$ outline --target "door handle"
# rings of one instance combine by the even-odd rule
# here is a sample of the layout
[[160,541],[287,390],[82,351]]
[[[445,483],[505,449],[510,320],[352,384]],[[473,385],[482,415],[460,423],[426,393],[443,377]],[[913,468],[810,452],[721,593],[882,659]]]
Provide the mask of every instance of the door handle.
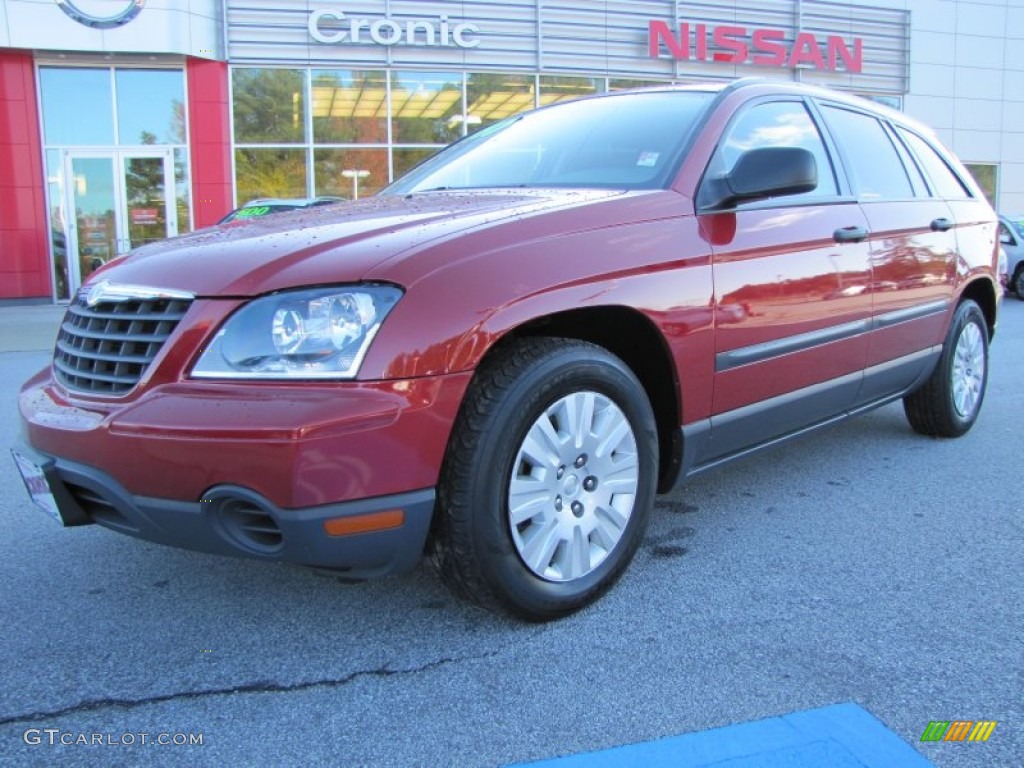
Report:
[[856,226],[851,226],[835,230],[834,235],[834,241],[837,243],[856,243],[861,242],[867,239],[869,235],[868,230],[862,227]]
[[933,232],[944,232],[948,231],[954,227],[954,223],[948,218],[937,218],[931,222],[930,227]]

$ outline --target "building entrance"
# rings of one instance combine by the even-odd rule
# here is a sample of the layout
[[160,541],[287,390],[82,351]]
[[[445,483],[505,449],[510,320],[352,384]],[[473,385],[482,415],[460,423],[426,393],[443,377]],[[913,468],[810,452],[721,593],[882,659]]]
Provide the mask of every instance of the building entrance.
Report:
[[[72,295],[91,273],[110,260],[142,245],[178,234],[177,210],[174,201],[174,161],[172,149],[145,148],[110,150],[81,150],[69,149],[64,151],[65,209],[69,214],[65,222],[64,243],[66,271],[57,266],[57,276],[66,275],[69,286],[57,286],[58,295]],[[55,260],[60,258],[59,248],[55,247]]]

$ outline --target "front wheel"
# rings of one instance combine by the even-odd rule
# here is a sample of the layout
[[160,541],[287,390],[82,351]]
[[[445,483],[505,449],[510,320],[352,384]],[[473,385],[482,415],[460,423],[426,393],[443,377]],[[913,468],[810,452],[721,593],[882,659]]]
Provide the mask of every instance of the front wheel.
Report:
[[602,348],[582,341],[550,338],[533,338],[511,343],[484,362],[471,385],[451,438],[440,485],[440,505],[432,538],[434,559],[444,580],[457,593],[492,609],[502,609],[529,620],[542,621],[564,616],[594,601],[617,580],[632,558],[644,534],[655,491],[658,453],[656,423],[646,393],[632,371],[619,359]]
[[1018,299],[1024,300],[1024,267],[1019,267],[1012,282],[1012,287]]
[[978,305],[973,300],[965,300],[958,306],[949,330],[938,365],[928,380],[921,388],[904,398],[905,413],[913,429],[922,434],[941,437],[957,437],[966,433],[974,424],[980,411],[987,385],[988,361],[988,330],[986,321]]

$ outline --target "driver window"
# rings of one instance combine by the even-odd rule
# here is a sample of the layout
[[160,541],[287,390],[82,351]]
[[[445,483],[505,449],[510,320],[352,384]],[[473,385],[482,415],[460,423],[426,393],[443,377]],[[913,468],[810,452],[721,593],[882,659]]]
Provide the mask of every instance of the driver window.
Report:
[[711,162],[708,176],[715,177],[731,171],[742,153],[756,148],[793,147],[809,150],[815,157],[818,173],[818,187],[813,191],[799,195],[787,196],[786,201],[797,202],[803,199],[838,195],[838,190],[833,169],[819,131],[804,105],[799,102],[771,102],[756,105],[744,111],[730,126]]

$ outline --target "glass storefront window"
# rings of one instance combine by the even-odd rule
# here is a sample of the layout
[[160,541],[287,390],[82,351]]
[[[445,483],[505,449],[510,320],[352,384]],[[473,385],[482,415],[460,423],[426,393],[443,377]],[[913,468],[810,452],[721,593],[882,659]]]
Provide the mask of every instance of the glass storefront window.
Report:
[[442,148],[395,148],[393,151],[393,172],[395,180],[400,177],[420,163],[438,152]]
[[397,71],[392,73],[391,93],[392,141],[396,143],[417,144],[447,144],[462,136],[462,76],[450,73],[424,73]]
[[312,73],[312,94],[313,140],[320,143],[386,144],[388,140],[387,131],[387,102],[386,73],[382,71],[340,70],[317,70]]
[[148,241],[157,240],[190,230],[191,200],[184,70],[153,65],[141,68],[119,66],[79,67],[50,63],[38,66],[46,171],[54,295],[57,300],[68,300],[90,273],[114,257]]
[[305,118],[305,70],[246,68],[237,68],[232,72],[234,136],[236,143],[275,144],[302,143],[306,141]]
[[896,110],[902,111],[902,97],[895,95],[874,94],[866,93],[860,93],[861,96],[874,102],[879,103]]
[[633,79],[613,78],[608,80],[608,90],[612,91],[667,85],[669,84],[664,81]]
[[546,105],[596,94],[602,92],[604,88],[604,79],[555,76],[541,76],[539,80],[540,92],[539,105]]
[[47,145],[71,145],[86,146],[113,145],[115,141],[113,115],[113,100],[110,69],[40,67],[39,73],[44,131],[44,139]]
[[535,81],[533,76],[499,74],[495,73],[477,73],[468,75],[466,88],[467,96],[466,125],[467,133],[471,133],[506,117],[532,109],[536,106]]
[[185,144],[184,82],[182,70],[117,69],[115,73],[119,140],[122,145]]
[[387,149],[331,149],[325,148],[314,150],[314,171],[316,183],[315,195],[334,195],[350,199],[354,199],[371,195],[387,185],[389,177]]
[[235,150],[237,200],[240,205],[255,198],[276,197],[291,198],[307,196],[307,153],[305,149],[273,149],[248,148]]

